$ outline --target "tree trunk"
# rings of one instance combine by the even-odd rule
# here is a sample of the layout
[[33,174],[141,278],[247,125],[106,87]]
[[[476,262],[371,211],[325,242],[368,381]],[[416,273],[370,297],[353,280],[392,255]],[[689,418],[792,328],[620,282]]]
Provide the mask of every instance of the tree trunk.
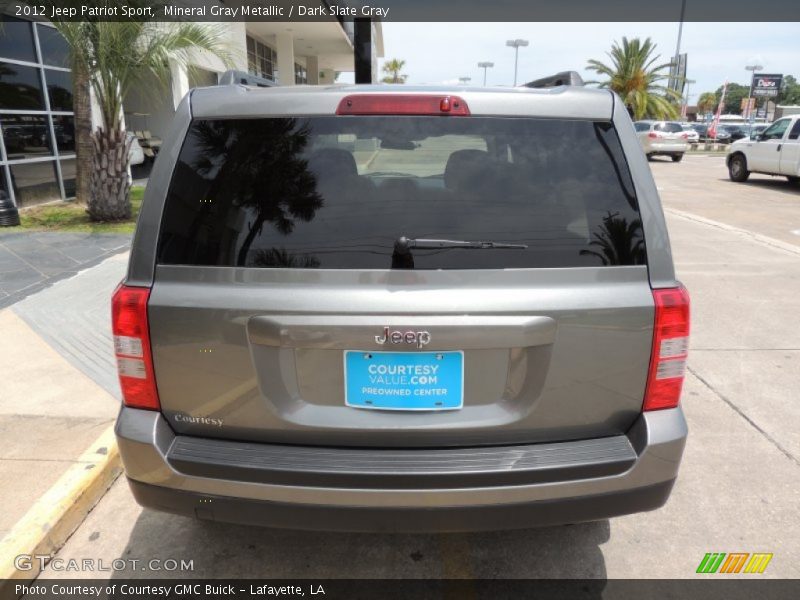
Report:
[[82,62],[76,60],[73,65],[73,87],[75,141],[76,159],[76,198],[79,202],[88,203],[92,168],[92,159],[93,145],[91,139],[91,118],[90,85],[88,75]]
[[251,246],[256,236],[260,233],[265,221],[265,218],[260,211],[253,225],[250,229],[239,251],[237,259],[237,266],[246,266],[246,260]]
[[128,219],[131,217],[131,207],[129,195],[130,187],[127,170],[130,143],[127,138],[124,131],[120,129],[108,130],[101,128],[91,133],[92,149],[92,166],[90,190],[87,211],[92,221],[108,221]]

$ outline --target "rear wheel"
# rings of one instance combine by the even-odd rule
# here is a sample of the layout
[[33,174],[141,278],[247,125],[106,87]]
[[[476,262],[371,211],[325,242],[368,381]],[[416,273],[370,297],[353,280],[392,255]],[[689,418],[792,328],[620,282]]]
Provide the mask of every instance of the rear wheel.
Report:
[[730,158],[728,166],[729,170],[729,176],[732,181],[739,182],[743,182],[747,180],[750,174],[751,173],[747,170],[746,159],[742,154],[735,154]]
[[796,176],[787,176],[787,179],[790,183],[795,184],[800,184],[800,177]]
[[653,157],[653,154],[647,154],[646,157],[648,161],[652,161]]
[[671,155],[671,158],[673,162],[680,162],[683,158],[684,154],[682,153],[678,154],[675,154]]

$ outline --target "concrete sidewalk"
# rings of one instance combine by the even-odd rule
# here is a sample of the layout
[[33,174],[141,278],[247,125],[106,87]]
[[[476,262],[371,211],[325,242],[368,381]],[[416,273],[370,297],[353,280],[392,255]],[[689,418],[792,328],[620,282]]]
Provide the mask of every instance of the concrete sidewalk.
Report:
[[0,381],[2,385],[0,404],[0,488],[4,491],[4,510],[0,512],[0,540],[40,496],[51,487],[114,420],[119,406],[110,329],[110,295],[125,272],[127,254],[118,254],[93,268],[79,273],[0,311]]
[[51,285],[57,281],[70,277],[130,247],[131,234],[99,234],[85,233],[22,231],[12,229],[0,231],[0,308],[6,307]]

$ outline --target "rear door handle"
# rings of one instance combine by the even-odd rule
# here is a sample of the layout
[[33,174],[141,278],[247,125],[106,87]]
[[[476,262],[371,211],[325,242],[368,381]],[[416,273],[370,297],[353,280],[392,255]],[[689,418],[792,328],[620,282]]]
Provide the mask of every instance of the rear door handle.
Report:
[[777,151],[780,151],[782,146],[782,144],[778,144],[777,147]]

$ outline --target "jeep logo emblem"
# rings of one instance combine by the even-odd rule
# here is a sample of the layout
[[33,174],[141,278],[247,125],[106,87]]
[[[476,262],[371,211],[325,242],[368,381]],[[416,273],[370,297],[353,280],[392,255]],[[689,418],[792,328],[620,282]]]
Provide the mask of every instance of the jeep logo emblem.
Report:
[[393,344],[413,344],[420,348],[430,343],[431,339],[431,334],[427,331],[405,331],[393,330],[388,327],[384,327],[382,336],[375,336],[375,342],[381,345],[388,343]]

